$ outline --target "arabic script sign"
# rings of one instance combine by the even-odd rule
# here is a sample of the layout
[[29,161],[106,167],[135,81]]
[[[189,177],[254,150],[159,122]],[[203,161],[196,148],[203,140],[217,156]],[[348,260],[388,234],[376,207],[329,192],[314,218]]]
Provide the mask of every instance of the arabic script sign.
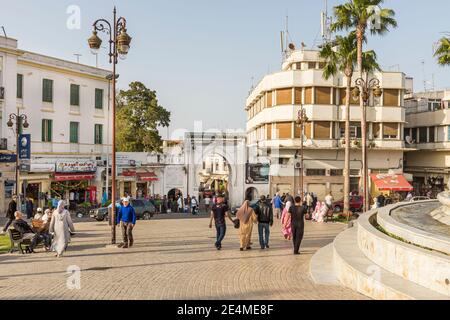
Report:
[[59,173],[77,173],[96,172],[96,162],[91,160],[74,161],[70,160],[72,161],[57,161],[56,168],[56,172]]

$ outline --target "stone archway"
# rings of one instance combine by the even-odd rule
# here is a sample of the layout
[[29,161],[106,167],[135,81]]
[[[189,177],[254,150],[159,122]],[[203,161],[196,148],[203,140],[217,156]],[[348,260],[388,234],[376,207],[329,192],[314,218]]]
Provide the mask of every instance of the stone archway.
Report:
[[259,197],[259,193],[257,189],[253,187],[251,187],[247,189],[245,193],[245,200],[253,201],[258,199]]

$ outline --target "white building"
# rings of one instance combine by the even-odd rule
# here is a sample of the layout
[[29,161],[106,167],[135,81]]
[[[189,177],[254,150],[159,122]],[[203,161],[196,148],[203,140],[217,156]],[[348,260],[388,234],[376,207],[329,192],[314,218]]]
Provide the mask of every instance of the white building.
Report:
[[405,139],[407,147],[412,150],[406,154],[405,171],[413,175],[415,192],[425,192],[431,188],[436,192],[443,191],[445,187],[450,181],[450,91],[433,91],[410,94],[405,97],[406,115]]
[[[305,188],[310,192],[315,192],[322,200],[328,191],[332,191],[336,200],[343,197],[344,136],[345,130],[345,89],[346,79],[344,75],[340,74],[327,80],[323,78],[324,61],[319,58],[319,52],[312,50],[291,51],[283,63],[281,71],[265,76],[262,80],[251,92],[246,102],[248,146],[259,150],[260,158],[270,161],[270,177],[269,190],[272,195],[278,192],[298,193],[300,189],[300,173],[305,176]],[[403,153],[405,149],[403,135],[405,119],[404,94],[406,83],[405,75],[400,72],[378,72],[370,76],[378,79],[383,90],[383,96],[370,102],[373,107],[367,107],[368,135],[369,139],[368,166],[371,173],[403,173]],[[361,110],[358,101],[353,101],[350,114],[352,143],[351,162],[351,189],[360,191],[362,183],[360,180],[362,167],[360,142],[361,138]],[[303,105],[309,120],[305,127],[305,159],[303,169],[300,160],[300,129],[295,122]]]
[[[22,132],[32,136],[30,171],[20,173],[21,190],[25,191],[27,197],[33,198],[40,205],[44,204],[45,194],[60,195],[76,202],[101,199],[103,186],[97,166],[103,166],[102,156],[108,152],[109,136],[109,112],[108,104],[109,82],[106,78],[108,71],[18,49],[18,43],[15,39],[0,37],[0,84],[2,95],[0,99],[0,138],[2,142],[1,154],[16,153],[15,131],[7,126],[10,114],[17,113],[26,114],[30,126]],[[15,167],[15,163],[1,163],[0,192],[0,208],[4,207],[12,194]]]

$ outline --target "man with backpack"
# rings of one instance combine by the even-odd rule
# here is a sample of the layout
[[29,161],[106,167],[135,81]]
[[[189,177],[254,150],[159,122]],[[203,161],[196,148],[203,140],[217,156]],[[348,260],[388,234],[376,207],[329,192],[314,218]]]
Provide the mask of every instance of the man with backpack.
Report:
[[258,229],[259,233],[260,245],[262,250],[269,249],[270,227],[274,226],[273,225],[273,210],[271,206],[267,204],[266,197],[262,196],[258,205],[255,209],[255,212],[258,218]]

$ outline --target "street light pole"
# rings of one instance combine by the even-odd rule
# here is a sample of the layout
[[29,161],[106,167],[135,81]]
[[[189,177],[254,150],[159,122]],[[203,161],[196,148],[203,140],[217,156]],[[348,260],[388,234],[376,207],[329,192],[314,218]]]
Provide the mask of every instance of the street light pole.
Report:
[[9,115],[9,120],[6,125],[11,128],[15,125],[14,124],[13,120],[15,120],[16,129],[15,127],[16,152],[16,163],[15,174],[16,186],[17,206],[17,210],[21,212],[20,184],[19,177],[20,179],[19,168],[20,163],[19,160],[19,138],[20,132],[21,127],[26,128],[30,127],[27,121],[27,116],[24,114],[20,114],[20,110],[17,108],[17,113],[13,113]]
[[[371,93],[375,97],[381,97],[382,93],[380,86],[380,81],[375,78],[365,80],[362,78],[357,78],[355,84],[356,82],[356,87],[352,90],[352,95],[355,100],[359,98],[363,99],[364,105],[363,103],[364,109],[362,113],[362,127],[363,137],[366,137],[367,129],[366,114],[366,110],[369,105],[370,101]],[[369,211],[370,209],[369,197],[368,178],[368,168],[367,145],[367,141],[362,141],[362,164],[363,170],[362,174],[363,182],[364,204],[364,211]]]
[[300,135],[301,145],[300,149],[301,157],[301,164],[300,181],[300,185],[301,191],[300,195],[302,199],[302,203],[304,200],[304,189],[305,191],[304,184],[304,145],[305,127],[305,123],[309,121],[309,120],[306,114],[306,111],[302,105],[301,109],[298,114],[297,125],[301,126],[300,127],[301,134]]
[[116,95],[116,81],[117,77],[116,70],[116,66],[118,62],[118,58],[125,59],[130,47],[131,37],[127,34],[126,23],[127,23],[125,18],[121,17],[117,19],[117,14],[116,7],[114,7],[113,14],[113,25],[108,21],[104,19],[99,19],[93,23],[93,35],[88,40],[89,46],[94,54],[98,53],[102,43],[102,41],[97,34],[99,32],[103,32],[109,35],[109,43],[110,47],[109,52],[109,61],[112,65],[112,95],[113,99],[112,104],[112,123],[113,127],[112,138],[112,194],[111,225],[111,244],[116,244],[116,197],[117,189],[116,176]]

